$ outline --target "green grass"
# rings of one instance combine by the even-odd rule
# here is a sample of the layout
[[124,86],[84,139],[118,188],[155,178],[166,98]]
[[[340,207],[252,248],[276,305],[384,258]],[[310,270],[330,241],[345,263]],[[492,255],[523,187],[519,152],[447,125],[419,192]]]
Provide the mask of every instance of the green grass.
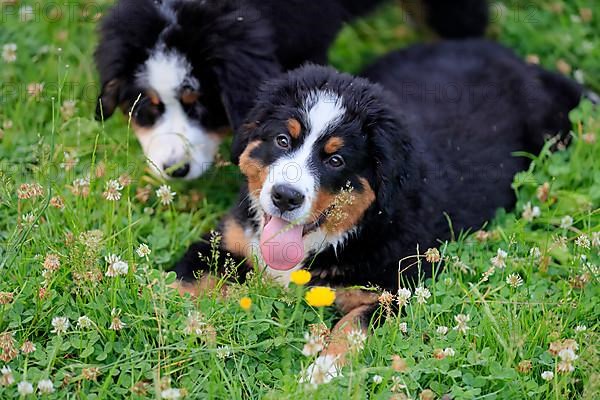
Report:
[[[198,300],[180,297],[166,287],[175,277],[165,273],[190,242],[212,227],[233,200],[240,177],[233,166],[221,166],[199,182],[171,185],[177,193],[173,206],[161,207],[153,193],[161,183],[148,176],[140,148],[121,115],[101,125],[91,118],[97,89],[91,56],[95,42],[93,14],[110,3],[81,2],[62,9],[34,9],[35,21],[20,22],[11,6],[1,5],[0,44],[17,43],[17,61],[9,65],[0,61],[0,183],[0,292],[12,292],[12,300],[0,294],[0,334],[1,362],[11,368],[16,383],[0,387],[0,399],[18,397],[16,382],[26,380],[36,385],[41,379],[52,379],[56,392],[46,398],[158,398],[161,386],[185,389],[188,398],[350,398],[354,399],[427,398],[426,389],[457,399],[594,399],[600,397],[600,373],[598,280],[599,248],[577,246],[576,238],[600,232],[600,117],[588,102],[572,113],[574,141],[568,149],[533,157],[530,170],[516,176],[514,186],[519,199],[515,212],[500,211],[486,229],[490,238],[480,242],[475,235],[460,235],[456,241],[439,244],[445,270],[435,280],[422,283],[433,293],[427,304],[419,305],[413,298],[402,316],[390,319],[371,334],[363,350],[352,356],[341,377],[316,389],[297,382],[299,374],[312,360],[300,354],[309,325],[323,320],[329,327],[336,316],[334,309],[314,310],[302,301],[303,287],[283,289],[257,274],[245,285],[235,286],[227,300],[210,295]],[[551,2],[539,1],[505,2],[505,7],[494,7],[496,17],[489,34],[524,56],[536,54],[543,65],[554,70],[558,59],[568,63],[595,91],[600,91],[600,7],[595,1],[575,0]],[[392,6],[342,32],[330,56],[339,69],[355,72],[378,55],[424,38],[400,23],[403,14]],[[555,371],[557,359],[548,352],[551,341],[574,338],[579,346],[573,372],[556,375],[549,383],[540,378],[543,371]],[[133,179],[116,203],[102,198],[106,181],[125,174]],[[106,277],[105,255],[119,254],[129,264],[129,274],[115,278]],[[506,269],[498,270],[485,282],[483,276],[499,247],[507,252]],[[200,309],[204,328],[199,336],[185,334],[187,315]],[[44,193],[35,199],[18,199],[17,190],[22,183],[40,183]],[[89,197],[75,196],[67,186],[89,175]],[[51,332],[53,317],[68,316],[71,326],[63,336]],[[43,265],[48,253],[59,256],[60,268],[43,279]],[[527,202],[539,207],[542,215],[528,223],[520,215]],[[469,314],[469,329],[464,335],[454,330],[455,314]],[[27,95],[27,84],[42,81],[45,86],[38,100]],[[96,229],[103,235],[97,246],[85,245],[85,233]],[[12,354],[11,344],[18,349],[27,339],[36,345],[35,352]],[[550,197],[545,203],[536,198],[537,187],[548,181]],[[127,326],[117,332],[110,329],[113,308]],[[136,188],[151,187],[150,199],[144,204],[135,198]],[[74,117],[60,111],[65,99],[77,101]],[[391,368],[394,354],[405,360],[408,368],[401,373]],[[509,274],[518,274],[525,283],[514,289],[504,282]],[[149,257],[139,258],[134,251],[143,242],[153,250]],[[237,302],[242,295],[254,300],[250,312],[243,311]],[[592,21],[583,21],[578,16],[580,7],[592,7]],[[76,326],[77,319],[86,314],[94,323],[87,330]],[[443,348],[453,348],[456,355],[439,360],[434,357]],[[64,169],[65,152],[79,160],[72,169]],[[53,196],[62,196],[65,206],[62,211],[49,204]],[[568,227],[561,227],[561,220],[568,215],[575,221]],[[439,325],[451,328],[446,336],[435,333]],[[529,255],[532,246],[540,249],[542,259]],[[587,143],[585,134],[596,134],[596,144]],[[89,368],[99,368],[96,380],[90,379]],[[143,389],[144,395],[133,394],[132,387]],[[382,383],[374,384],[373,375],[381,375]],[[400,332],[400,323],[407,323],[407,333]],[[394,382],[406,385],[401,391]]]

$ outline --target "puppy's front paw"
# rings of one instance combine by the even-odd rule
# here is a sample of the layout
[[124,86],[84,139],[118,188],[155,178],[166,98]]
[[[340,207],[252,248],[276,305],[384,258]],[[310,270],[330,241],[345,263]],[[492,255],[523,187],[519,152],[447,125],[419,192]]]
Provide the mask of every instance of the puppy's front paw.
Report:
[[193,298],[197,298],[200,292],[198,282],[190,282],[182,280],[176,280],[175,282],[169,285],[169,287],[178,291],[181,296],[183,296],[187,293]]
[[317,385],[330,382],[332,379],[341,375],[340,369],[336,363],[338,360],[338,356],[328,355],[323,355],[318,357],[314,362],[309,365],[300,378],[300,383],[309,383]]

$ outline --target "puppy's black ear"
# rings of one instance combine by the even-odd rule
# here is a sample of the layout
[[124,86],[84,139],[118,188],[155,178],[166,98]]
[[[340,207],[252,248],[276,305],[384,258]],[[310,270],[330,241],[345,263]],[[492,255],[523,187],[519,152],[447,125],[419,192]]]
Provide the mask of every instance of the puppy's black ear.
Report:
[[375,118],[368,122],[367,129],[369,133],[372,152],[375,162],[376,185],[374,189],[376,194],[376,203],[379,211],[390,213],[402,202],[401,198],[411,191],[410,186],[416,178],[416,170],[414,150],[413,145],[407,133],[407,129],[400,115],[393,113],[390,109],[380,110],[375,114]]
[[259,123],[258,121],[253,121],[241,125],[234,133],[234,137],[232,142],[231,151],[231,159],[232,163],[238,165],[240,157],[246,148],[254,131],[257,127]]
[[243,50],[233,58],[228,60],[217,68],[217,73],[222,101],[233,129],[235,130],[241,126],[247,114],[252,107],[257,94],[258,89],[262,83],[271,77],[276,76],[280,73],[281,69],[277,62],[274,58],[264,59],[255,55],[247,51]]
[[[276,57],[276,50],[272,33],[269,29],[269,24],[262,21],[262,16],[250,9],[240,9],[234,8],[223,12],[215,23],[213,30],[222,36],[213,40],[219,49],[217,57],[218,61],[214,67],[223,104],[233,131],[237,132],[244,123],[246,116],[252,108],[257,97],[257,92],[264,82],[281,74],[282,68]],[[238,144],[238,138],[234,136],[234,149],[245,149],[244,138]],[[234,151],[231,158],[235,160],[240,156],[240,151]]]
[[100,121],[104,119],[108,119],[112,115],[119,104],[121,85],[121,80],[117,79],[112,79],[103,85],[102,89],[97,101],[95,115],[96,120]]
[[259,88],[264,81],[278,75],[282,69],[272,54],[265,55],[250,48],[241,48],[216,68],[216,72],[223,104],[232,128],[235,134],[232,155],[233,160],[237,159],[240,153],[236,151],[245,147],[244,138],[238,136],[237,132],[243,133],[244,129],[241,129],[247,115],[252,108]]

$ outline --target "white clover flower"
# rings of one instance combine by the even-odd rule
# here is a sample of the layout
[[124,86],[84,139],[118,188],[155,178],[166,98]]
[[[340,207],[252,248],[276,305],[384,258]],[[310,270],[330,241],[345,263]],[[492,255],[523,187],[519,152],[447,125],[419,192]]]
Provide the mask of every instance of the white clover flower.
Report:
[[50,332],[57,334],[58,335],[64,334],[68,329],[70,325],[69,319],[66,317],[54,317],[51,322],[52,325],[54,329]]
[[417,287],[415,290],[414,296],[417,300],[418,305],[419,304],[426,304],[428,299],[432,296],[431,295],[430,291],[426,288],[421,286],[422,287]]
[[528,202],[524,207],[522,214],[522,218],[527,221],[529,222],[533,221],[533,219],[538,217],[541,215],[541,211],[539,207],[537,206],[532,206],[531,202]]
[[223,359],[225,359],[231,357],[232,352],[229,346],[218,346],[216,350],[216,354],[218,358]]
[[442,335],[442,336],[447,334],[449,330],[450,329],[446,326],[438,326],[436,330],[437,334]]
[[581,235],[576,238],[575,243],[577,246],[586,249],[590,249],[591,242],[587,235]]
[[110,254],[107,256],[105,256],[105,260],[107,264],[112,264],[122,260],[121,259],[118,255],[114,254]]
[[383,377],[379,375],[375,375],[372,377],[372,381],[376,384],[378,384],[382,383],[383,379]]
[[556,370],[560,373],[569,373],[574,371],[575,369],[572,363],[567,361],[561,361],[557,363]]
[[109,254],[111,255],[106,256],[105,259],[108,265],[107,271],[106,271],[105,275],[109,277],[115,277],[121,275],[126,275],[128,272],[128,264],[124,261],[122,261],[120,257],[114,254]]
[[334,378],[340,376],[340,372],[336,364],[337,357],[329,355],[325,356],[320,356],[310,365],[308,367],[300,379],[300,383],[311,383],[315,385],[324,384],[329,383]]
[[120,316],[121,311],[119,309],[113,308],[111,312],[112,319],[109,328],[110,330],[119,331],[124,328],[127,325],[121,321]]
[[184,333],[187,335],[193,335],[200,336],[204,334],[204,329],[207,325],[203,318],[202,314],[196,311],[190,311],[188,315],[184,329]]
[[141,243],[136,250],[137,255],[142,258],[148,256],[151,252],[151,250],[147,244],[143,243]]
[[403,382],[402,378],[399,376],[393,376],[392,379],[392,385],[390,389],[390,391],[395,393],[403,390],[407,388],[407,387]]
[[545,371],[541,373],[541,378],[546,381],[551,381],[554,377],[554,373],[551,371]]
[[567,362],[572,362],[578,359],[578,357],[573,350],[574,349],[568,348],[566,348],[561,350],[558,354],[559,358],[561,358],[562,361]]
[[33,393],[34,391],[33,386],[30,382],[24,381],[22,381],[17,384],[17,389],[18,393],[22,396],[26,396]]
[[28,354],[32,353],[36,351],[36,347],[34,343],[30,341],[26,341],[22,344],[21,348],[21,352],[24,354]]
[[36,220],[36,216],[32,213],[30,212],[22,215],[22,219],[23,223],[27,225],[31,225],[35,228],[39,227],[38,226],[36,223],[34,226],[34,224]]
[[311,357],[319,353],[324,348],[324,344],[322,336],[317,335],[313,335],[307,332],[306,332],[304,336],[307,343],[303,346],[302,354],[307,357]]
[[113,264],[113,268],[116,274],[119,275],[126,275],[128,272],[128,265],[127,263],[123,261],[119,261],[119,262]]
[[581,333],[586,331],[587,329],[588,328],[584,325],[580,325],[576,326],[574,330],[575,330],[576,333]]
[[121,191],[124,187],[118,182],[120,181],[112,179],[106,182],[106,188],[103,194],[103,196],[106,200],[111,201],[117,201],[121,199]]
[[167,185],[161,185],[157,191],[156,189],[156,195],[159,199],[160,203],[165,206],[171,204],[176,194],[175,192],[171,192],[171,187]]
[[517,274],[513,273],[513,274],[508,275],[506,279],[506,283],[513,288],[515,288],[519,287],[523,285],[523,279]]
[[496,255],[490,259],[490,261],[495,268],[497,268],[502,269],[506,267],[506,259],[508,255],[507,252],[499,248]]
[[10,366],[4,365],[0,370],[0,375],[1,373],[0,380],[0,385],[4,386],[8,386],[13,384],[14,382],[14,377],[11,370]]
[[454,315],[454,319],[457,324],[453,329],[463,334],[467,334],[465,333],[471,328],[467,325],[470,320],[470,315],[468,314],[459,314],[455,316]]
[[446,348],[443,350],[443,354],[448,357],[451,357],[455,355],[455,350],[452,348]]
[[399,330],[403,333],[407,333],[408,331],[408,327],[406,322],[401,322],[399,325]]
[[366,334],[360,329],[353,329],[348,333],[347,338],[348,343],[351,350],[356,351],[360,351],[364,348],[364,344],[367,338]]
[[84,315],[85,316],[80,316],[77,321],[77,327],[81,329],[87,329],[93,326],[93,324],[92,320],[88,317]]
[[539,248],[537,247],[532,247],[529,252],[530,257],[534,258],[535,259],[539,259],[541,256],[541,252]]
[[573,224],[573,218],[569,215],[565,216],[561,219],[560,227],[564,229],[566,229],[570,228]]
[[44,379],[39,381],[37,387],[40,394],[49,394],[54,392],[54,387],[52,381],[48,379]]
[[2,59],[7,63],[14,63],[17,59],[17,45],[14,43],[9,43],[2,46]]
[[161,393],[161,399],[170,400],[177,400],[181,398],[182,397],[181,390],[176,388],[167,388],[169,389],[162,390]]
[[397,300],[399,307],[401,307],[406,306],[409,302],[412,295],[412,293],[410,289],[404,288],[400,288],[398,291],[397,296]]

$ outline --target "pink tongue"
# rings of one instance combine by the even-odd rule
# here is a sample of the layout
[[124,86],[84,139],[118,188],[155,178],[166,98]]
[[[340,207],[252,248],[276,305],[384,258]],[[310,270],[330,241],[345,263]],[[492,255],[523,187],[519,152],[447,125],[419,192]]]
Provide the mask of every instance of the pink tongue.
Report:
[[276,270],[288,270],[294,267],[304,259],[304,249],[302,237],[303,225],[293,225],[289,222],[277,217],[273,216],[263,229],[260,241],[260,247],[263,258],[267,265]]

